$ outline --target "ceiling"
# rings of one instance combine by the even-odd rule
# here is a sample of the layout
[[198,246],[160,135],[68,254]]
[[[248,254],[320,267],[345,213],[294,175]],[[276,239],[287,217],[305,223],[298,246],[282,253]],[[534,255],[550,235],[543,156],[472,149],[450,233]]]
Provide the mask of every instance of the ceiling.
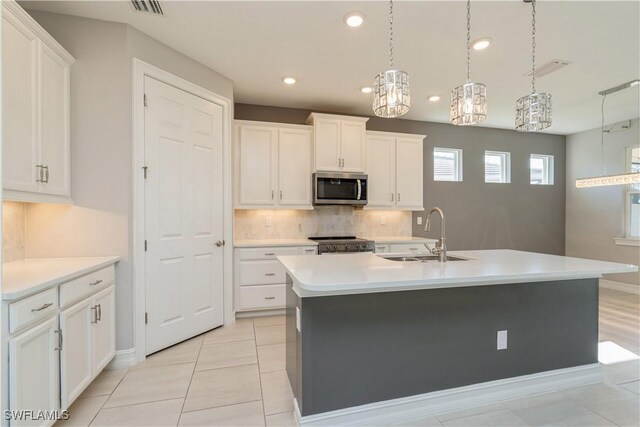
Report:
[[[299,1],[295,2],[253,1],[163,1],[164,17],[134,12],[129,1],[22,1],[22,5],[28,8],[126,23],[234,80],[234,102],[315,109],[352,114],[371,114],[371,94],[360,94],[359,87],[371,84],[374,76],[388,67],[388,3],[384,1]],[[599,91],[640,77],[640,1],[540,1],[538,5],[537,63],[542,64],[552,59],[563,59],[572,62],[569,66],[537,80],[537,89],[553,94],[554,122],[548,133],[568,134],[601,126]],[[461,1],[396,1],[394,5],[395,45],[395,66],[410,73],[412,105],[406,119],[448,122],[448,92],[465,80],[465,3]],[[513,129],[515,100],[530,92],[530,80],[522,75],[530,69],[530,4],[513,1],[474,1],[472,5],[472,39],[489,36],[494,42],[487,50],[472,52],[472,80],[485,83],[488,91],[488,117],[482,126]],[[606,109],[607,123],[639,117],[640,86],[608,96]],[[343,23],[343,16],[354,9],[367,15],[361,28],[351,29]],[[298,83],[289,87],[280,82],[283,76],[295,76]],[[442,95],[442,101],[431,103],[426,97],[432,94]]]

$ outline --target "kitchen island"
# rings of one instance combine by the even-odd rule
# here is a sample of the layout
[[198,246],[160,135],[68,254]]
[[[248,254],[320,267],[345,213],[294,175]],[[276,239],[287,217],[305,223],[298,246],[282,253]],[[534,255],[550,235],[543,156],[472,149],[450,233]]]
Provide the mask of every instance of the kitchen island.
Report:
[[598,281],[602,274],[638,271],[636,266],[508,250],[449,252],[462,260],[445,262],[395,261],[371,254],[332,255],[311,257],[287,256],[279,258],[287,272],[286,364],[295,399],[296,416],[301,425],[330,425],[385,424],[415,420],[432,414],[601,380],[598,362]]

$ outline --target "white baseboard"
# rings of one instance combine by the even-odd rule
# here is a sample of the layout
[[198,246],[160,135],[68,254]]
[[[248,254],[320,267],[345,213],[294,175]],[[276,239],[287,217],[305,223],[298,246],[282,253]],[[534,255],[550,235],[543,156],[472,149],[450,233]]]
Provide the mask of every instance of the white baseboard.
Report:
[[624,292],[640,295],[640,286],[632,284],[602,279],[600,279],[600,287],[619,291]]
[[352,426],[393,425],[415,421],[438,414],[467,409],[503,401],[580,386],[602,382],[601,367],[598,363],[562,369],[472,385],[368,404],[329,412],[301,417],[298,402],[294,398],[294,415],[299,426]]
[[135,364],[135,348],[123,350],[117,350],[115,355],[111,362],[106,366],[106,370],[129,368]]
[[246,311],[240,312],[242,311],[237,311],[235,315],[237,319],[243,318],[254,317],[272,316],[277,315],[285,315],[285,309],[268,309],[266,310]]

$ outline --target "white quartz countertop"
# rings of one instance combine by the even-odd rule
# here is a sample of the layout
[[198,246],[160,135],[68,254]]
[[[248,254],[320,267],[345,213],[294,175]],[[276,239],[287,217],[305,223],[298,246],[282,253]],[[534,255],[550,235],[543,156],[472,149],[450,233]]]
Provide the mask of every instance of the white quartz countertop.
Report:
[[374,241],[375,243],[382,244],[405,243],[429,243],[436,242],[437,239],[418,237],[407,236],[401,237],[403,236],[381,237],[370,237],[368,236],[363,238]]
[[234,247],[240,248],[263,247],[291,246],[317,246],[318,243],[308,239],[247,239],[243,240],[234,240]]
[[113,264],[119,261],[119,257],[115,256],[105,257],[61,258],[27,259],[3,264],[2,299],[6,301],[16,300],[36,293]]
[[278,258],[292,277],[294,290],[302,297],[438,288],[471,286],[587,278],[599,278],[602,274],[621,273],[638,271],[638,266],[511,250],[480,250],[478,251],[452,251],[448,254],[470,259],[466,261],[450,261],[442,263],[436,261],[420,262],[401,262],[388,260],[370,253],[328,255],[312,257],[304,256],[283,256]]

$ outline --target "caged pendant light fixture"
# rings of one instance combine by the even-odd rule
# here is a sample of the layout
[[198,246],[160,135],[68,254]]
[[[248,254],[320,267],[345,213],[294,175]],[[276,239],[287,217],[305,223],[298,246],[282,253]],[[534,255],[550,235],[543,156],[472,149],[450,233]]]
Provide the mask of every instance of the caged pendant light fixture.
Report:
[[466,9],[467,7],[467,36],[466,83],[453,89],[451,93],[450,118],[451,123],[455,125],[473,125],[478,123],[485,119],[487,114],[486,87],[484,84],[471,82],[470,77],[470,56],[471,42],[470,38],[471,8],[470,0],[467,0]]
[[394,118],[399,117],[407,113],[410,107],[409,76],[406,72],[394,69],[393,58],[393,1],[389,1],[389,70],[379,74],[375,77],[374,84],[373,111],[376,116],[387,118]]
[[526,2],[531,2],[532,6],[532,71],[531,75],[532,79],[532,93],[521,98],[516,101],[516,109],[515,126],[517,131],[526,132],[537,132],[547,128],[552,125],[552,115],[551,94],[547,93],[537,93],[535,85],[536,70],[535,65],[536,35],[536,0],[523,0]]

